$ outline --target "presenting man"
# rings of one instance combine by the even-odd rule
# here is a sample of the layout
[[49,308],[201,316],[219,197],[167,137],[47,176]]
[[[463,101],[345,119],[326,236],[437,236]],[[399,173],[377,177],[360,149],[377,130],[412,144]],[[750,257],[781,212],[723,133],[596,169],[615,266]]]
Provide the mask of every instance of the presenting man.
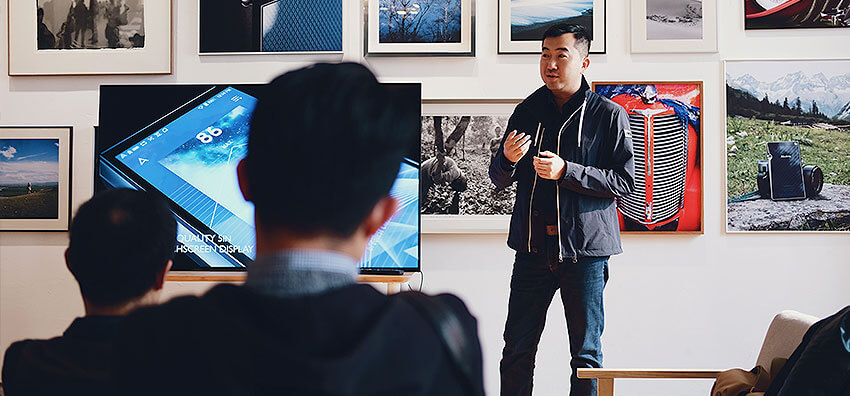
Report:
[[516,203],[511,219],[508,246],[516,251],[504,337],[505,343],[500,369],[502,395],[531,395],[535,355],[548,308],[556,290],[560,289],[566,317],[570,344],[572,374],[569,395],[596,395],[596,383],[591,380],[579,380],[576,376],[576,368],[601,367],[602,358],[600,338],[604,327],[603,292],[608,276],[608,257],[622,252],[615,199],[628,194],[634,187],[634,166],[631,137],[626,112],[615,103],[592,92],[583,76],[590,63],[588,56],[590,37],[582,26],[559,24],[544,32],[540,62],[540,74],[545,84],[517,106],[509,121],[508,132],[502,140],[502,153],[491,160],[490,178],[497,187],[506,187],[517,181]]

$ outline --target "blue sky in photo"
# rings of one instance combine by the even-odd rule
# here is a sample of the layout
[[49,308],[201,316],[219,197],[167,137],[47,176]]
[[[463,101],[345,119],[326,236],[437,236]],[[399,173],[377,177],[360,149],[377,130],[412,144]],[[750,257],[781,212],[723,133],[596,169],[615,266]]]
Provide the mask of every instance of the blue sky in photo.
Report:
[[516,26],[522,26],[548,22],[581,15],[584,10],[593,9],[593,0],[511,0],[510,6],[511,18],[511,25]]
[[59,139],[0,139],[0,184],[53,183],[58,183]]
[[[433,4],[424,13],[421,27],[419,29],[419,34],[423,37],[425,42],[436,42],[436,40],[430,32],[433,25],[435,25],[437,20],[445,16],[445,12],[446,0],[434,0],[429,4]],[[383,39],[388,33],[389,27],[386,13],[383,9],[391,6],[393,2],[390,0],[380,0],[378,13],[379,21],[379,36],[382,38],[380,42],[388,42]],[[461,24],[461,14],[460,10],[461,6],[461,0],[449,0],[448,7],[452,10],[456,10],[451,27],[459,31]],[[425,8],[427,1],[424,1],[419,4],[421,10]]]

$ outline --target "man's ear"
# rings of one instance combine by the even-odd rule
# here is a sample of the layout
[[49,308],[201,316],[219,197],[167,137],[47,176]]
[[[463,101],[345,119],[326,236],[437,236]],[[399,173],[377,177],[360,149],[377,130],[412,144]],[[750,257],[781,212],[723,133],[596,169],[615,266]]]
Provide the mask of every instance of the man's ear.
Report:
[[156,281],[153,290],[161,290],[164,286],[165,279],[167,274],[170,270],[173,264],[173,260],[169,260],[166,264],[161,272],[157,273]]
[[252,201],[251,196],[248,179],[247,163],[247,159],[244,158],[237,164],[238,185],[245,200],[250,202]]
[[73,275],[72,263],[71,265],[70,256],[70,248],[66,248],[65,253],[64,251],[64,256],[66,267]]
[[398,201],[394,198],[388,195],[380,199],[373,208],[363,223],[363,229],[367,237],[371,237],[373,235],[395,214],[398,209]]
[[590,60],[589,56],[587,57],[585,57],[582,62],[582,74],[586,71],[590,64]]

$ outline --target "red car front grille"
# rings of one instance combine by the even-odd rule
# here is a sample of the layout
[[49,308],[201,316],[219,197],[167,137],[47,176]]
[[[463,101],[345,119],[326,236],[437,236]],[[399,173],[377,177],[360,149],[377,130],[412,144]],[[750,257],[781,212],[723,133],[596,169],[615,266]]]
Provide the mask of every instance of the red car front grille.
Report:
[[688,129],[687,123],[674,114],[659,114],[630,112],[629,119],[632,132],[635,164],[635,189],[631,194],[619,200],[620,211],[626,217],[643,224],[653,224],[672,218],[683,208],[687,165]]

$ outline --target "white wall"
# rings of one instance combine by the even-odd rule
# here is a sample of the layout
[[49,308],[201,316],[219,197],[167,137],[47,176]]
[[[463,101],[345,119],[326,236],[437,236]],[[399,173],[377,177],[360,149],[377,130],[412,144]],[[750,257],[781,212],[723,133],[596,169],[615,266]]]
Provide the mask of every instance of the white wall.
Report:
[[[793,309],[823,317],[850,303],[850,235],[727,235],[724,231],[724,137],[722,59],[850,58],[850,30],[744,31],[740,1],[719,0],[719,54],[631,55],[629,49],[627,7],[624,0],[608,0],[608,54],[591,56],[589,80],[705,80],[704,120],[705,236],[624,236],[624,254],[611,259],[612,276],[606,292],[607,329],[603,337],[606,367],[724,368],[753,366],[768,321],[780,310]],[[201,57],[196,56],[197,1],[175,1],[174,76],[154,76],[0,78],[0,125],[74,125],[73,194],[74,208],[91,195],[93,146],[92,125],[96,124],[98,84],[261,82],[313,60],[337,60],[341,58],[269,56]],[[0,348],[4,349],[16,339],[57,336],[83,310],[78,291],[61,258],[68,238],[65,233],[5,233],[0,233]],[[498,394],[498,364],[502,346],[501,335],[505,318],[512,253],[505,245],[505,235],[425,235],[421,241],[425,291],[457,293],[478,318],[485,359],[485,379],[489,394]],[[426,98],[524,97],[539,85],[536,55],[496,55],[496,0],[477,1],[477,58],[368,59],[368,63],[384,81],[422,81]],[[566,394],[568,385],[568,347],[561,303],[555,298],[537,360],[536,395]],[[710,381],[654,381],[618,381],[619,394],[705,394],[710,386]],[[362,42],[358,4],[353,0],[346,0],[345,60],[362,60]],[[209,284],[168,284],[167,295],[203,292]],[[6,28],[0,29],[0,64],[7,64]],[[6,21],[6,1],[0,2],[0,20]]]

